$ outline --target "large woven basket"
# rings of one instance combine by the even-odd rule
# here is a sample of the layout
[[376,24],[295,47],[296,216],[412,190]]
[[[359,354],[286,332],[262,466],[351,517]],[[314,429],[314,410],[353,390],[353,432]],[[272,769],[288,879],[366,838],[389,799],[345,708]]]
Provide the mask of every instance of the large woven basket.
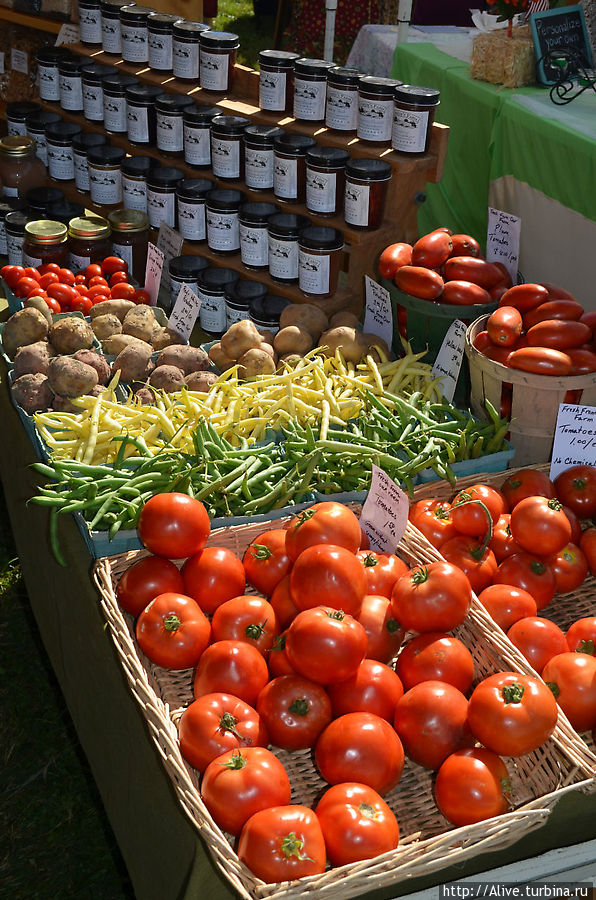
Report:
[[[184,761],[180,751],[176,724],[184,708],[193,700],[192,687],[193,671],[172,672],[149,663],[136,642],[133,619],[119,609],[115,594],[116,583],[126,569],[148,552],[137,551],[99,560],[94,566],[94,578],[101,596],[101,604],[130,686],[142,709],[150,731],[185,812],[205,842],[216,863],[242,898],[274,897],[278,900],[295,900],[306,895],[340,900],[442,869],[483,852],[500,850],[517,842],[522,836],[544,824],[556,802],[567,791],[592,788],[596,774],[596,759],[561,714],[554,735],[537,750],[521,758],[506,760],[512,784],[515,809],[507,813],[472,826],[454,828],[439,814],[432,797],[432,773],[407,760],[400,783],[385,798],[397,816],[402,837],[400,847],[373,860],[327,870],[323,875],[272,885],[264,884],[239,860],[233,848],[233,839],[218,828],[201,800],[199,774]],[[468,647],[474,657],[477,680],[499,670],[528,671],[526,662],[476,600],[466,621],[454,632]],[[315,769],[310,751],[288,752],[272,748],[287,769],[292,786],[292,801],[310,806],[327,786]],[[228,547],[241,557],[248,544],[267,528],[267,522],[214,530],[207,544]],[[397,551],[411,565],[440,559],[437,552],[417,530],[408,526]],[[284,519],[276,519],[275,528],[284,525]]]

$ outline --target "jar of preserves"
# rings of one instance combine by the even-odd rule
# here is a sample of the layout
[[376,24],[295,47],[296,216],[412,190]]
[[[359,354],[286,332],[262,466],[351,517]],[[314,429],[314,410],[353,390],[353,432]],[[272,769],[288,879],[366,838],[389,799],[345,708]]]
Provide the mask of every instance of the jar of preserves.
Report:
[[82,76],[82,67],[87,62],[85,58],[79,56],[69,55],[62,58],[58,63],[59,79],[59,99],[61,108],[66,111],[77,113],[83,111]]
[[123,61],[133,63],[148,62],[148,18],[156,10],[133,3],[132,5],[125,5],[120,8],[121,53]]
[[198,293],[201,303],[199,318],[200,326],[210,337],[218,337],[226,330],[226,288],[232,283],[238,280],[238,274],[235,270],[228,268],[221,268],[209,266],[201,271],[198,275],[197,282]]
[[247,126],[244,131],[245,184],[253,190],[272,190],[274,185],[274,140],[285,133],[281,127],[255,124]]
[[304,202],[306,187],[306,151],[316,145],[316,139],[306,135],[285,133],[274,140],[274,194],[279,200],[289,202]]
[[104,113],[103,82],[104,77],[116,75],[118,71],[116,67],[104,65],[93,62],[87,62],[81,67],[82,79],[83,111],[84,117],[90,121],[103,121]]
[[63,59],[71,56],[71,52],[66,48],[62,46],[56,47],[50,47],[44,46],[39,49],[36,54],[39,88],[39,95],[42,100],[52,102],[56,102],[60,100],[60,93],[58,63]]
[[121,164],[122,188],[123,205],[125,209],[147,213],[147,178],[150,170],[158,166],[159,162],[154,157],[144,156],[133,156],[124,158]]
[[61,121],[60,114],[47,110],[42,110],[38,113],[34,113],[27,117],[26,122],[26,129],[27,135],[35,141],[36,147],[36,155],[47,168],[47,147],[45,131],[47,125]]
[[87,151],[91,148],[96,148],[107,144],[108,140],[105,134],[93,132],[81,132],[73,137],[73,152],[75,181],[77,189],[86,192],[90,191],[90,186]]
[[279,330],[279,326],[281,314],[286,307],[291,303],[290,299],[274,294],[267,293],[262,297],[255,298],[250,301],[249,308],[250,318],[256,328],[270,331],[275,335]]
[[357,69],[334,66],[328,70],[325,124],[330,129],[343,132],[355,132],[358,124],[358,86],[361,73]]
[[48,263],[55,263],[62,267],[67,266],[67,227],[60,222],[49,220],[36,220],[27,222],[24,233],[24,241],[22,251],[23,265],[36,267]]
[[51,123],[46,126],[46,138],[49,176],[53,179],[63,181],[69,181],[74,180],[74,161],[73,140],[75,136],[81,133],[82,127],[74,122],[61,121],[56,123]]
[[236,281],[232,282],[225,287],[226,312],[226,329],[236,322],[246,320],[250,318],[250,314],[249,310],[250,304],[253,300],[262,299],[267,293],[267,286],[260,282],[240,278]]
[[25,232],[25,227],[29,219],[28,215],[24,212],[19,210],[15,210],[7,213],[4,220],[7,249],[8,263],[11,265],[22,265],[23,261],[23,248]]
[[185,107],[183,113],[183,136],[184,158],[187,164],[199,167],[209,167],[211,163],[211,122],[217,116],[221,115],[221,111],[217,107],[194,105]]
[[14,101],[6,104],[6,116],[8,135],[26,135],[26,121],[28,117],[34,113],[38,113],[42,111],[41,104],[31,101]]
[[205,90],[217,92],[226,92],[232,90],[237,53],[240,43],[238,35],[226,32],[203,31],[200,36],[200,86]]
[[51,204],[65,199],[64,193],[61,189],[51,186],[41,186],[32,188],[26,192],[25,199],[25,203],[30,220],[36,219],[49,218],[49,208]]
[[8,252],[5,225],[5,219],[7,214],[13,211],[19,211],[24,212],[27,206],[26,201],[18,198],[4,197],[0,197],[0,255],[6,256]]
[[97,205],[108,206],[118,205],[122,203],[121,164],[126,156],[126,151],[122,148],[107,144],[88,148],[87,153],[91,200]]
[[375,143],[390,143],[391,137],[393,114],[393,102],[395,87],[402,83],[394,79],[372,76],[362,76],[359,81],[358,98],[358,118],[357,135],[359,139]]
[[156,138],[157,148],[166,154],[175,155],[182,154],[184,149],[183,117],[185,109],[195,105],[192,96],[170,93],[162,93],[155,98],[156,120]]
[[209,266],[209,260],[202,256],[190,254],[185,254],[171,259],[168,265],[169,278],[170,282],[170,305],[166,312],[170,312],[173,307],[184,284],[187,284],[190,289],[198,296],[198,290],[197,281],[200,273],[206,270]]
[[317,59],[300,58],[294,62],[294,103],[293,110],[295,119],[313,121],[324,121],[325,117],[327,83],[328,71],[334,65],[332,61]]
[[162,222],[172,227],[176,227],[176,190],[179,183],[185,178],[185,174],[182,170],[171,167],[158,167],[151,168],[147,176],[147,210],[151,227],[158,229]]
[[216,188],[209,192],[206,199],[207,211],[207,238],[209,249],[221,254],[232,254],[238,252],[240,248],[239,215],[240,206],[244,199],[244,195],[240,190]]
[[269,274],[273,279],[282,283],[298,283],[299,269],[298,257],[300,232],[306,227],[310,225],[310,221],[306,216],[284,213],[277,213],[270,217],[268,223],[268,260]]
[[9,135],[0,139],[0,183],[3,196],[24,198],[29,189],[44,184],[46,177],[46,173],[44,165],[36,155],[36,145],[34,140],[26,135]]
[[242,263],[249,268],[268,268],[268,228],[270,217],[279,212],[279,207],[272,203],[255,201],[251,201],[241,204],[239,215],[240,243]]
[[307,150],[306,156],[306,206],[309,211],[321,215],[336,215],[342,208],[345,184],[345,167],[350,158],[348,151],[338,147],[326,147],[318,146]]
[[137,210],[127,209],[117,209],[108,213],[108,221],[111,228],[112,246],[112,253],[124,260],[128,265],[128,273],[140,284],[144,284],[149,238],[149,220],[147,214]]
[[105,76],[102,81],[103,95],[103,120],[105,129],[110,132],[120,134],[126,133],[128,126],[126,92],[128,87],[139,85],[139,79],[134,76],[118,72],[117,74]]
[[89,46],[96,47],[101,46],[102,39],[101,13],[99,0],[78,0],[79,27],[80,39],[81,43]]
[[395,88],[394,95],[393,125],[391,139],[392,148],[396,151],[413,155],[422,154],[428,152],[436,108],[440,101],[440,92],[433,88],[410,85],[401,85]]
[[369,229],[378,227],[383,219],[387,189],[392,173],[391,165],[380,159],[361,158],[350,160],[346,165],[346,179],[344,199],[344,218],[347,224],[357,229]]
[[101,217],[86,215],[70,220],[68,227],[67,237],[68,249],[68,266],[72,271],[77,272],[84,270],[90,263],[102,262],[104,258],[111,254],[111,229],[108,221]]
[[161,72],[172,72],[173,60],[173,27],[174,23],[181,20],[182,16],[153,11],[148,19],[148,65],[151,70]]
[[102,48],[103,52],[113,55],[120,55],[122,51],[120,17],[120,11],[122,7],[133,5],[127,0],[100,0],[101,21],[102,35]]
[[145,84],[129,85],[125,91],[127,115],[127,133],[129,141],[134,144],[155,146],[157,138],[156,109],[155,104],[157,97],[163,93],[161,86]]
[[337,229],[321,226],[309,226],[301,231],[299,242],[299,286],[301,291],[307,295],[321,298],[330,296],[336,291],[344,244],[343,233]]
[[199,41],[201,33],[210,29],[208,24],[180,19],[173,24],[173,53],[172,70],[174,77],[184,81],[192,81],[197,82],[199,78],[199,70],[200,46]]
[[223,180],[238,180],[244,176],[244,130],[250,123],[249,119],[239,116],[220,116],[213,117],[211,124],[211,145],[212,171],[215,176]]
[[259,51],[260,70],[259,75],[259,105],[262,110],[278,112],[290,112],[293,107],[293,85],[294,63],[299,57],[298,53],[269,49]]
[[177,184],[176,195],[178,227],[179,234],[186,240],[196,242],[202,242],[207,240],[206,223],[206,196],[214,187],[214,182],[208,179],[200,178],[196,179],[185,178]]
[[57,222],[61,222],[67,227],[71,219],[85,215],[85,207],[81,204],[62,199],[49,204],[47,210],[47,218]]

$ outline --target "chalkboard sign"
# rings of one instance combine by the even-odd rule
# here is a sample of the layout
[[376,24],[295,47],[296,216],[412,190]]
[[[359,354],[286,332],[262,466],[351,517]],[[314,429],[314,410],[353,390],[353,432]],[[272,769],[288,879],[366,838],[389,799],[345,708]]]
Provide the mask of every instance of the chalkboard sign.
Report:
[[[537,73],[540,81],[545,84],[551,85],[561,80],[562,71],[571,76],[576,74],[578,64],[588,67],[592,65],[592,56],[582,6],[574,5],[535,13],[530,16],[530,24],[538,65]],[[568,52],[569,58],[566,70],[557,65],[553,60],[559,50],[562,55]]]

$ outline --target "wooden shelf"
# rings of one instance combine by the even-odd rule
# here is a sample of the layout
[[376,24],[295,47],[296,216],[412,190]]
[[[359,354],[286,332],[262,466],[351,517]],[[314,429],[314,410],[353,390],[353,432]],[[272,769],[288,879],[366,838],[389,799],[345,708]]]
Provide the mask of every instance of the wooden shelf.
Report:
[[53,34],[58,34],[62,26],[70,20],[61,20],[44,18],[37,15],[32,15],[19,12],[15,10],[0,7],[0,21],[3,21],[28,28]]

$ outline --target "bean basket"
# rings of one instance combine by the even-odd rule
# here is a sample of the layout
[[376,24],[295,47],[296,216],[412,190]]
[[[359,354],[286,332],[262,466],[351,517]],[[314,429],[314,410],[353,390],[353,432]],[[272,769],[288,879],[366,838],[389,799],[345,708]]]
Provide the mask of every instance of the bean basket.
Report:
[[[119,609],[114,591],[119,579],[129,566],[148,552],[143,550],[103,559],[94,564],[93,576],[101,597],[101,605],[133,694],[139,703],[183,809],[204,840],[214,860],[240,897],[249,900],[269,897],[278,900],[297,900],[306,896],[345,899],[436,871],[484,852],[502,849],[517,842],[522,836],[544,824],[557,801],[565,792],[591,789],[596,775],[596,760],[562,714],[552,738],[535,751],[521,758],[505,760],[512,784],[515,807],[510,812],[472,826],[454,828],[439,814],[432,797],[432,774],[407,760],[399,785],[385,797],[398,819],[402,841],[397,849],[369,861],[326,870],[322,875],[269,885],[254,876],[233,851],[233,838],[220,831],[201,800],[199,774],[184,761],[180,750],[176,725],[185,707],[192,702],[193,670],[173,672],[152,665],[136,643],[133,619]],[[466,621],[454,633],[467,644],[474,658],[478,680],[499,670],[527,671],[527,665],[515,647],[509,643],[476,600]],[[290,752],[272,748],[287,770],[292,786],[292,802],[311,806],[327,786],[313,764],[310,750]],[[210,534],[208,545],[228,547],[241,557],[249,544],[268,527],[268,522],[217,529]],[[418,531],[408,526],[397,552],[411,564],[430,562],[441,557]],[[275,527],[283,527],[284,519],[275,519]]]

